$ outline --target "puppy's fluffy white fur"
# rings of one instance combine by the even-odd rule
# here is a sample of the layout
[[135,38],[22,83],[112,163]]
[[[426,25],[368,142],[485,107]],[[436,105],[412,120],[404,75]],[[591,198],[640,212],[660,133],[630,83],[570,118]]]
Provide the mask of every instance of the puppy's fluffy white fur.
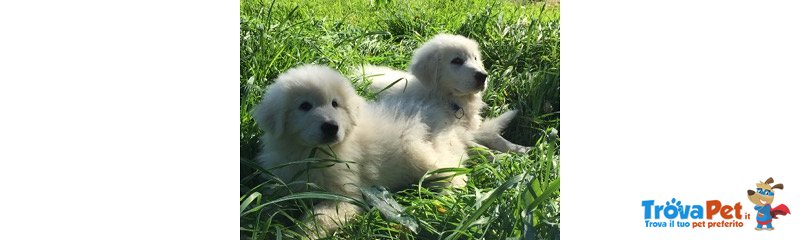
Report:
[[[329,68],[315,65],[305,65],[290,70],[280,75],[268,89],[261,103],[256,107],[253,116],[257,123],[265,132],[262,138],[263,145],[256,162],[285,182],[308,181],[332,192],[360,199],[359,187],[378,185],[394,190],[409,186],[417,181],[428,171],[441,168],[460,166],[471,136],[457,126],[437,128],[435,134],[422,120],[427,116],[442,118],[445,113],[431,108],[422,102],[413,99],[389,102],[368,103],[358,96],[349,82],[339,73]],[[342,202],[323,201],[315,205],[315,222],[323,230],[320,235],[326,234],[362,210],[358,206]],[[338,162],[332,162],[332,166],[308,169],[306,164],[290,164],[310,157],[327,159],[332,158],[322,151],[312,151],[316,148],[331,150]],[[452,184],[463,185],[463,176],[452,180]],[[334,132],[332,125],[337,126]]]
[[370,89],[375,92],[386,89],[380,95],[380,101],[401,101],[401,99],[420,99],[433,108],[448,113],[443,117],[432,116],[426,117],[423,121],[431,126],[434,130],[454,125],[461,125],[470,131],[476,143],[500,151],[528,152],[530,148],[511,143],[499,134],[513,118],[518,111],[509,111],[496,118],[482,121],[480,114],[485,105],[481,98],[488,81],[486,71],[482,63],[479,46],[475,41],[462,36],[446,34],[439,34],[426,42],[414,52],[408,72],[404,72],[386,67],[368,65],[354,70],[355,74],[371,80]]

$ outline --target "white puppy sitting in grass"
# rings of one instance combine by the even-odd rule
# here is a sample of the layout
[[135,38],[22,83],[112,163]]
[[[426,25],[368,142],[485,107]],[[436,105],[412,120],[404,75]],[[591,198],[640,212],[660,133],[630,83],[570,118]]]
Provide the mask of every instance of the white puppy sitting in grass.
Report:
[[367,66],[355,69],[353,73],[371,80],[370,90],[375,91],[386,90],[379,95],[380,101],[400,101],[400,99],[419,99],[434,108],[449,113],[443,117],[431,116],[426,117],[423,121],[435,129],[453,125],[461,125],[470,131],[474,138],[476,143],[495,150],[504,151],[527,152],[531,148],[512,143],[505,139],[499,134],[514,117],[518,111],[509,111],[495,118],[482,121],[480,114],[486,104],[482,100],[482,96],[487,84],[487,73],[482,63],[479,46],[475,41],[459,35],[439,34],[425,43],[414,52],[409,69],[410,73],[396,70],[387,67]]
[[[306,65],[289,70],[278,77],[265,93],[263,100],[255,109],[253,116],[259,126],[265,133],[262,138],[262,149],[256,159],[257,163],[283,182],[293,186],[295,190],[303,190],[304,182],[312,183],[328,191],[361,200],[359,188],[376,185],[395,190],[411,186],[431,170],[462,166],[461,159],[466,157],[467,144],[471,141],[469,133],[457,126],[439,128],[434,134],[422,121],[423,116],[445,117],[446,113],[430,108],[415,100],[408,100],[393,102],[368,103],[358,96],[349,81],[337,72],[327,67],[312,65]],[[348,202],[322,201],[314,206],[316,225],[309,223],[309,227],[318,226],[321,231],[313,230],[312,237],[323,236],[362,210],[358,207]],[[461,175],[451,179],[452,184],[463,185],[465,178]],[[315,159],[321,161],[315,164],[307,163]],[[310,169],[309,165],[324,165]]]

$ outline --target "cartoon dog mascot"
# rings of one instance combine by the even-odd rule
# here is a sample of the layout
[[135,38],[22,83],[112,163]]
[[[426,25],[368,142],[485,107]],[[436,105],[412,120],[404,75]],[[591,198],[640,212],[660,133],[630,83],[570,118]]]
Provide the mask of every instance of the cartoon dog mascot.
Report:
[[[771,177],[764,182],[760,182],[756,184],[758,191],[748,190],[747,189],[748,199],[757,206],[753,208],[758,211],[756,219],[758,226],[754,229],[759,231],[764,229],[769,230],[774,230],[772,223],[772,219],[778,219],[778,215],[784,215],[790,214],[789,208],[783,204],[781,204],[773,208],[771,206],[774,199],[774,189],[783,189],[783,184],[770,185],[775,181]],[[761,227],[766,224],[766,229]]]

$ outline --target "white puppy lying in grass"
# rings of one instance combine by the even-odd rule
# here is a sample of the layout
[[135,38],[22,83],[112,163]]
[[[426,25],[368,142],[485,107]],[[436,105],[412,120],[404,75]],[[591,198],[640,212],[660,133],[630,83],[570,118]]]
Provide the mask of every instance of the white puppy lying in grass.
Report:
[[[312,65],[305,65],[287,71],[279,76],[266,92],[262,101],[255,109],[253,116],[259,126],[265,133],[262,138],[263,147],[256,159],[257,163],[283,182],[288,183],[300,181],[314,184],[328,191],[361,200],[359,188],[376,185],[395,190],[411,186],[431,170],[462,166],[461,159],[466,157],[467,144],[471,142],[470,135],[460,126],[439,126],[434,133],[422,121],[423,117],[445,118],[447,113],[432,109],[421,102],[412,99],[392,102],[366,103],[355,91],[350,82],[337,72],[327,67]],[[312,237],[323,236],[362,210],[355,205],[347,202],[323,201],[314,206],[316,226],[321,227],[320,232],[312,233]],[[451,179],[451,184],[464,185],[465,176],[460,175]],[[297,190],[304,190],[298,184],[289,184]]]
[[401,101],[398,99],[418,99],[435,109],[449,113],[445,115],[426,116],[423,121],[435,129],[453,125],[462,125],[471,131],[476,143],[500,151],[528,152],[530,148],[511,143],[499,134],[515,116],[518,111],[509,111],[496,118],[482,121],[480,114],[486,104],[482,100],[482,96],[487,84],[487,73],[482,63],[479,46],[475,41],[462,36],[446,34],[440,34],[425,43],[414,52],[409,69],[410,73],[389,68],[368,65],[354,70],[354,74],[371,80],[370,89],[375,92],[385,89],[379,96],[380,101]]

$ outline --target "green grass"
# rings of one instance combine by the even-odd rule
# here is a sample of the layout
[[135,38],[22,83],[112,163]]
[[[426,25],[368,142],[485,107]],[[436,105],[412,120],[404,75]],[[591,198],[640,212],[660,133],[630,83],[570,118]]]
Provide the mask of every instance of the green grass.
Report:
[[[450,189],[446,193],[418,186],[393,194],[419,224],[419,233],[412,233],[397,223],[387,222],[377,210],[372,210],[356,218],[334,234],[332,239],[508,239],[559,238],[559,127],[560,31],[558,6],[545,6],[539,2],[477,0],[471,1],[433,0],[382,1],[264,0],[241,0],[241,50],[240,54],[241,114],[240,136],[241,182],[241,235],[243,239],[292,239],[301,236],[296,227],[315,199],[343,199],[339,196],[323,193],[285,194],[285,186],[277,182],[260,180],[254,176],[264,170],[254,166],[251,161],[258,151],[260,130],[256,126],[249,113],[261,98],[265,89],[278,74],[299,64],[312,63],[328,65],[346,74],[350,67],[367,63],[405,69],[414,49],[435,34],[444,32],[464,35],[479,41],[490,78],[490,83],[484,97],[489,106],[485,111],[485,116],[496,116],[508,110],[515,109],[522,111],[507,129],[504,136],[513,142],[535,147],[530,154],[513,154],[474,149],[479,153],[469,159],[466,169],[457,170],[466,173],[470,179],[466,188]],[[360,94],[364,95],[363,86],[357,86]]]

